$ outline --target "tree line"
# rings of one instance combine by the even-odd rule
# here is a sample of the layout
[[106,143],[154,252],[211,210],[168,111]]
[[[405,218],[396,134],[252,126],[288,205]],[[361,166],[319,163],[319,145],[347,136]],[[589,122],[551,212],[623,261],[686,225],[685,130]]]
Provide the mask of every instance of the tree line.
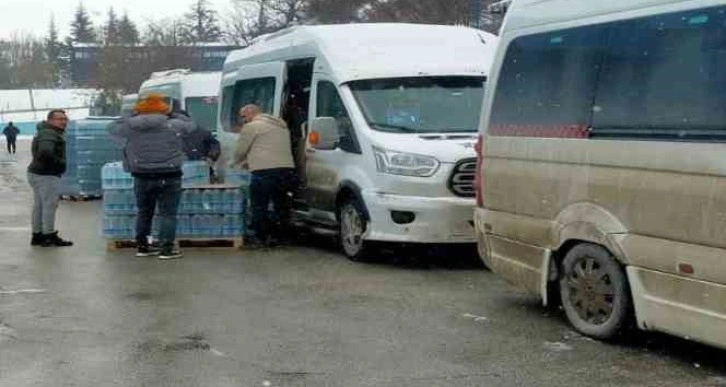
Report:
[[[213,9],[208,0],[194,0],[182,17],[155,20],[139,25],[125,13],[121,14],[110,8],[101,23],[95,23],[82,1],[75,10],[68,37],[61,38],[56,22],[52,17],[44,38],[18,33],[0,43],[0,88],[43,88],[70,87],[69,72],[71,48],[86,45],[101,46],[100,64],[101,79],[106,79],[104,89],[124,89],[119,77],[124,51],[119,48],[140,46],[161,47],[193,46],[203,43],[224,43],[241,46],[247,45],[256,37],[295,25],[313,24],[376,22],[407,22],[441,24],[470,24],[471,0],[231,0],[228,9],[221,15]],[[494,1],[481,0],[486,4]]]

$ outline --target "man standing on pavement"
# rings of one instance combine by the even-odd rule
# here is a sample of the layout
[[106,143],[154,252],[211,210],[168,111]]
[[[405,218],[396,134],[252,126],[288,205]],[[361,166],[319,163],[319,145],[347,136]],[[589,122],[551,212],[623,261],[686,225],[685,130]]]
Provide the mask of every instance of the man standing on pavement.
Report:
[[[138,102],[134,108],[135,116],[118,119],[108,127],[109,133],[124,142],[125,165],[134,178],[134,188],[138,210],[136,225],[136,240],[138,244],[137,257],[158,256],[159,259],[174,259],[183,257],[181,252],[175,248],[177,215],[182,189],[182,165],[185,159],[183,148],[183,136],[194,129],[192,124],[172,119],[169,115],[171,110],[164,96],[157,94],[150,94]],[[160,223],[159,247],[152,246],[149,242],[154,214],[158,204]]]
[[[295,178],[294,170],[295,166],[291,150],[290,134],[285,121],[263,113],[257,105],[249,105],[241,108],[240,115],[244,121],[234,158],[235,165],[246,164],[252,174],[250,189],[251,217],[248,234],[246,238],[246,245],[253,248],[266,246],[280,240],[289,223],[290,210],[288,192]],[[272,221],[268,209],[271,200],[275,208]]]
[[6,137],[8,154],[16,154],[16,145],[17,137],[20,132],[18,128],[14,126],[12,121],[4,128],[3,133]]
[[55,222],[60,193],[61,176],[66,170],[66,154],[64,133],[68,123],[68,118],[64,110],[53,110],[47,114],[47,120],[38,124],[38,129],[31,146],[32,156],[32,161],[28,168],[27,178],[34,194],[34,204],[32,214],[32,228],[33,234],[31,242],[31,246],[54,247],[62,247],[73,246],[72,242],[61,239],[55,228]]

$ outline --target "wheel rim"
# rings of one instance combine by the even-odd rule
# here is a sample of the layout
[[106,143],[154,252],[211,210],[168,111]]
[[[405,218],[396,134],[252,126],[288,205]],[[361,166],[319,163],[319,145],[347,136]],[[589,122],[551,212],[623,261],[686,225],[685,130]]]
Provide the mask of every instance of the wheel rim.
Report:
[[362,248],[363,242],[363,236],[364,230],[363,221],[360,215],[356,209],[349,205],[344,207],[341,213],[341,237],[344,248],[347,254],[353,256],[359,253]]
[[582,320],[593,325],[600,325],[608,321],[613,313],[615,305],[615,289],[610,276],[605,267],[599,264],[595,258],[585,257],[576,261],[572,268],[567,274],[565,285],[568,291],[568,300],[573,309]]

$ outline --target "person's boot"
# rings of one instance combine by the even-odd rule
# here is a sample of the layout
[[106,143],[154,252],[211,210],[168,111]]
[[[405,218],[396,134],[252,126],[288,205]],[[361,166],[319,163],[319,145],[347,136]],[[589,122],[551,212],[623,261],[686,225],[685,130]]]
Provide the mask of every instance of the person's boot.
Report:
[[57,231],[50,234],[44,234],[44,239],[41,244],[41,246],[46,247],[66,247],[73,246],[72,242],[64,240],[60,238]]
[[44,239],[44,235],[41,233],[33,233],[32,236],[31,242],[31,246],[39,246],[43,243]]

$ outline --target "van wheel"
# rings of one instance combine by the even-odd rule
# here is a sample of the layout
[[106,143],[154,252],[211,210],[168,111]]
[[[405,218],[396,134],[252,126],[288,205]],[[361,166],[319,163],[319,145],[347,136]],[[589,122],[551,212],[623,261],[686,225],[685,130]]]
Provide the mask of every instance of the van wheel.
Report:
[[567,254],[563,262],[560,278],[560,293],[562,305],[571,324],[580,332],[586,335],[597,339],[606,340],[614,338],[626,324],[629,314],[631,303],[629,288],[626,277],[620,265],[607,250],[602,247],[591,244],[580,244],[571,249]]
[[339,210],[340,228],[340,238],[342,247],[344,252],[349,259],[353,261],[363,261],[367,257],[369,248],[368,244],[363,238],[368,226],[368,223],[364,215],[361,203],[356,199],[353,198],[346,200]]

